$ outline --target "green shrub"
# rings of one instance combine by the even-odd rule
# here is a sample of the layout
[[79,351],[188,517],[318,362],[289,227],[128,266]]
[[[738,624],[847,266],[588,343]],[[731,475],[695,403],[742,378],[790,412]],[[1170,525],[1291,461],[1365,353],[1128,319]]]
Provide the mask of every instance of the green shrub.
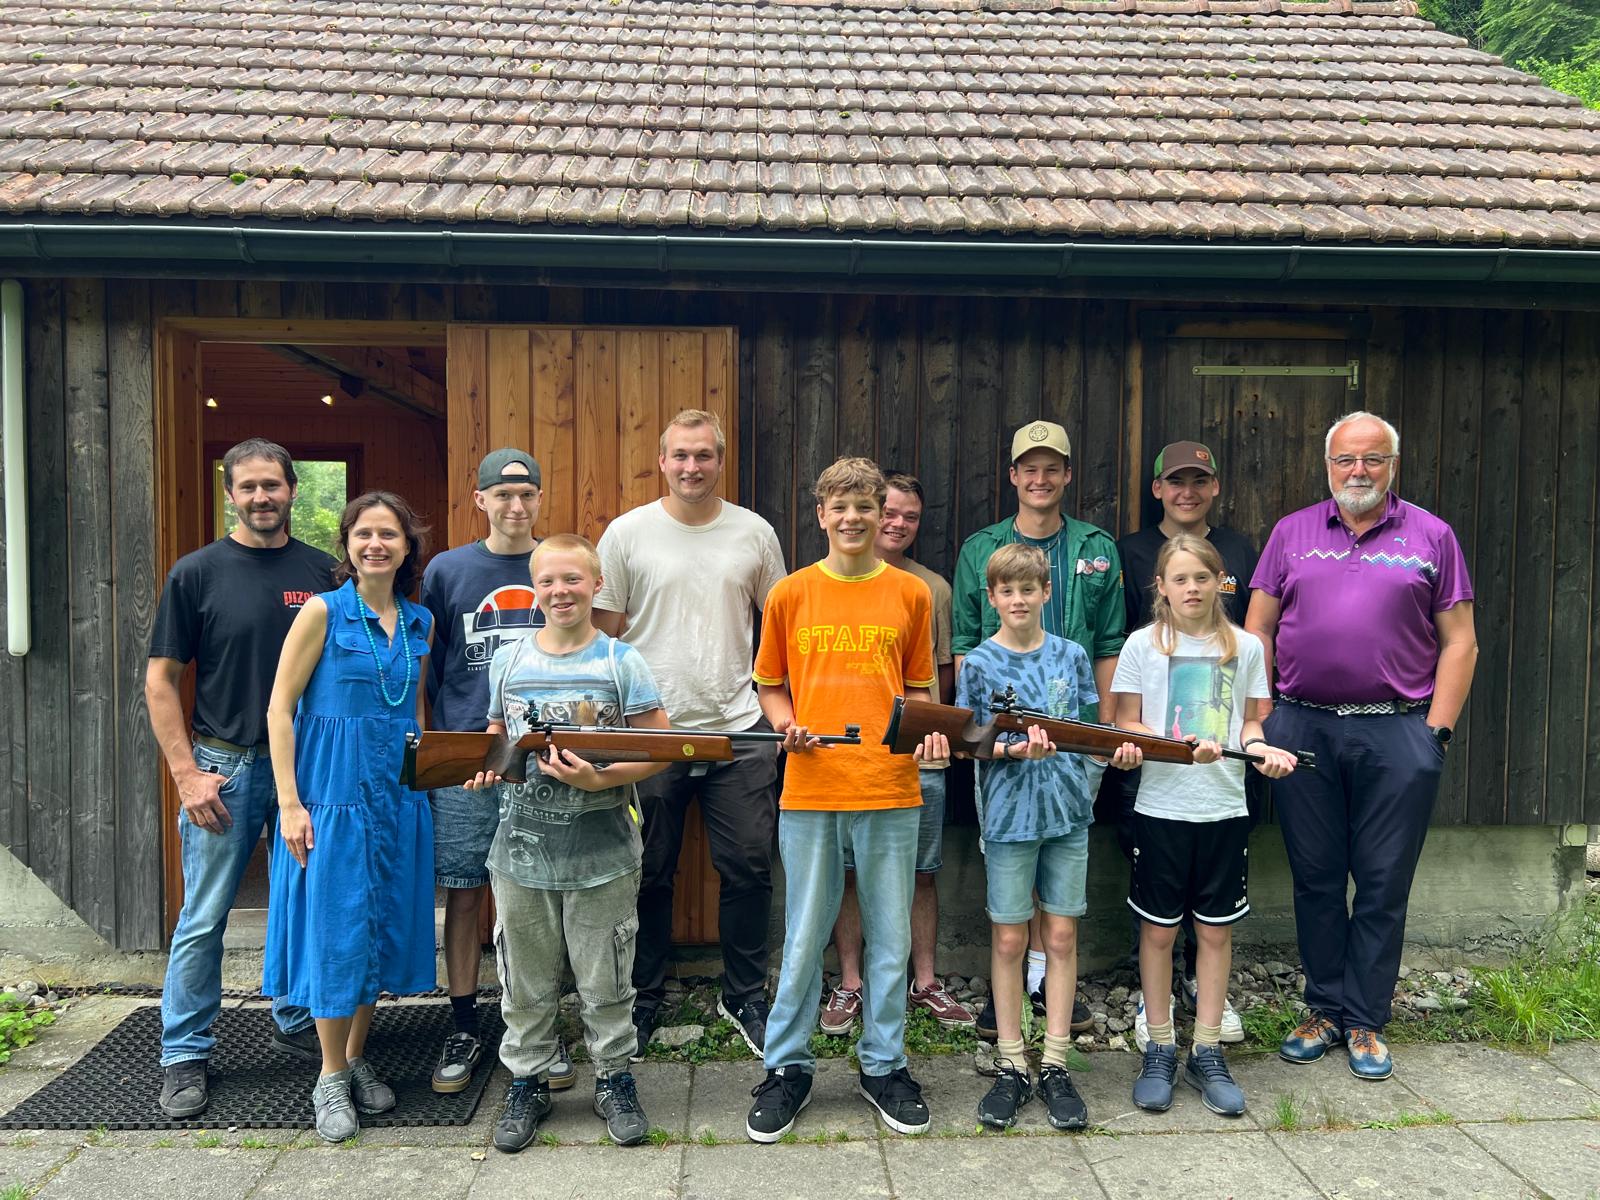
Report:
[[13,994],[7,993],[0,997],[0,1065],[8,1061],[12,1050],[27,1046],[35,1039],[37,1030],[53,1024],[55,1020],[54,1013],[47,1008],[27,1009],[25,1002]]

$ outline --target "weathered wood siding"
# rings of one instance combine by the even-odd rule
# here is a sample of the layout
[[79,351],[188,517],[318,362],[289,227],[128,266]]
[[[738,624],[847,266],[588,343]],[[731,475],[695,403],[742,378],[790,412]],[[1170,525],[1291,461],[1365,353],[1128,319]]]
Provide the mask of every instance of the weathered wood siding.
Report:
[[[1119,532],[1138,522],[1151,437],[1191,436],[1146,410],[1138,306],[1125,301],[784,295],[428,285],[31,281],[27,287],[34,650],[22,663],[0,655],[0,692],[12,700],[0,725],[0,839],[107,936],[130,948],[161,941],[156,751],[142,705],[142,671],[156,588],[152,443],[152,328],[165,315],[736,326],[739,331],[739,497],[772,520],[795,564],[816,556],[821,546],[807,487],[818,469],[839,453],[862,453],[922,475],[930,493],[919,557],[948,574],[962,536],[1013,507],[1003,462],[1009,430],[1036,414],[1063,421],[1076,448],[1073,513]],[[1594,686],[1600,630],[1596,511],[1600,446],[1600,313],[1370,308],[1362,390],[1350,402],[1390,415],[1404,435],[1401,493],[1452,521],[1465,545],[1479,593],[1480,670],[1439,808],[1440,821],[1482,823],[1600,822],[1600,687]],[[1314,473],[1304,481],[1304,503],[1323,493]],[[1226,488],[1248,489],[1248,478],[1229,477]]]

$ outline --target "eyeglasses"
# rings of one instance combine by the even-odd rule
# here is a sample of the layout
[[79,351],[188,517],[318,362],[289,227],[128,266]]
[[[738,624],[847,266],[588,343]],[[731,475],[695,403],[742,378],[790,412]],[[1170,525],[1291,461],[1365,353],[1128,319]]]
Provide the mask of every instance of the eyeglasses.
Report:
[[1327,461],[1341,470],[1350,470],[1359,462],[1370,470],[1377,470],[1399,456],[1395,454],[1368,454],[1363,456],[1345,455],[1328,457]]

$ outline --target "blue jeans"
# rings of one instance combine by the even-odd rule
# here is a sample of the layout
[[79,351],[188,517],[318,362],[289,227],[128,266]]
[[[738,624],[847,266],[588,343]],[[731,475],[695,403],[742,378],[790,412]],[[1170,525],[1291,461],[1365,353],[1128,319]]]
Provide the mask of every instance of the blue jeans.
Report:
[[764,1059],[767,1069],[795,1065],[814,1072],[816,1060],[809,1047],[822,987],[823,957],[842,901],[845,851],[853,847],[857,861],[856,884],[863,935],[862,1035],[855,1050],[864,1075],[881,1076],[906,1066],[904,1043],[911,907],[914,890],[920,807],[862,812],[783,811],[779,820],[779,845],[785,872],[786,931],[778,989],[768,1022]]
[[[178,816],[185,900],[174,932],[162,996],[162,1066],[210,1057],[216,1041],[209,1031],[221,1008],[223,937],[239,885],[265,825],[271,855],[286,852],[277,839],[277,800],[271,761],[251,750],[240,755],[196,743],[193,756],[200,769],[226,777],[219,794],[233,821],[221,834],[199,829],[182,810]],[[274,1001],[273,1018],[284,1032],[294,1032],[313,1023],[306,1008]]]

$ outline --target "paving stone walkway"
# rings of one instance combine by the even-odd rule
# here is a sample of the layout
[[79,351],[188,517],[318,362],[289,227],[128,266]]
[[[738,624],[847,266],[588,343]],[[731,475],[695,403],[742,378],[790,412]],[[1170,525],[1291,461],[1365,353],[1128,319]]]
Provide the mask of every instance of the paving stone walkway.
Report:
[[[760,1072],[757,1063],[639,1064],[639,1092],[664,1144],[625,1149],[605,1145],[584,1084],[558,1096],[542,1140],[517,1157],[498,1154],[487,1143],[506,1080],[496,1079],[470,1126],[368,1130],[352,1146],[326,1147],[311,1134],[288,1131],[0,1133],[0,1199],[156,1197],[184,1200],[471,1197],[780,1198],[916,1197],[920,1200],[1164,1197],[1317,1198],[1538,1198],[1600,1200],[1600,1045],[1586,1042],[1531,1055],[1472,1045],[1400,1046],[1395,1079],[1380,1085],[1351,1078],[1339,1052],[1313,1067],[1293,1067],[1264,1052],[1232,1052],[1235,1073],[1251,1101],[1248,1115],[1232,1122],[1212,1115],[1182,1086],[1173,1110],[1159,1116],[1135,1111],[1128,1098],[1138,1059],[1132,1054],[1092,1054],[1092,1070],[1075,1074],[1097,1128],[1087,1135],[1060,1135],[1046,1126],[1037,1100],[1007,1136],[978,1132],[972,1113],[987,1085],[959,1055],[913,1060],[935,1118],[932,1131],[916,1139],[879,1132],[844,1061],[824,1061],[795,1143],[758,1148],[745,1140],[742,1122]],[[137,1002],[100,996],[76,1003],[52,1029],[0,1070],[0,1111],[7,1110],[80,1057]],[[159,1086],[154,1069],[132,1064],[130,1086]]]

